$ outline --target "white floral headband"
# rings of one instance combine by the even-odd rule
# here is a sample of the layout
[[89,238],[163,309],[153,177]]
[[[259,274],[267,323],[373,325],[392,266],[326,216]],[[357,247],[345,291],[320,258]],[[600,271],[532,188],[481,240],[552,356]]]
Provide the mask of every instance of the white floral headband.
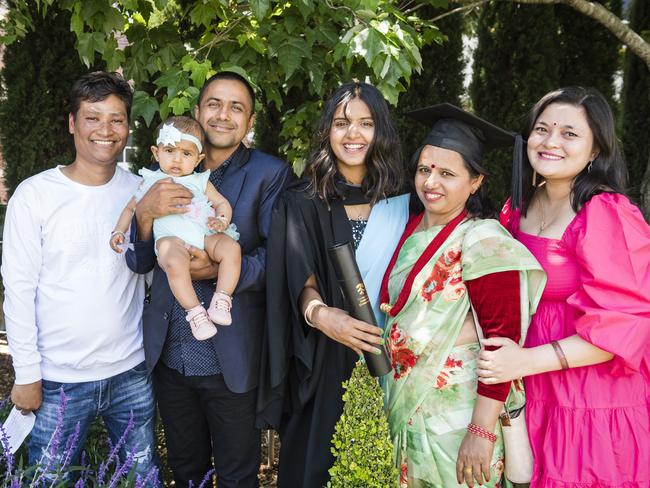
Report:
[[195,144],[200,154],[202,151],[202,145],[198,138],[192,135],[184,133],[174,126],[172,122],[168,124],[164,124],[159,133],[156,143],[158,145],[168,145],[175,146],[176,142],[180,142],[182,140],[186,140]]

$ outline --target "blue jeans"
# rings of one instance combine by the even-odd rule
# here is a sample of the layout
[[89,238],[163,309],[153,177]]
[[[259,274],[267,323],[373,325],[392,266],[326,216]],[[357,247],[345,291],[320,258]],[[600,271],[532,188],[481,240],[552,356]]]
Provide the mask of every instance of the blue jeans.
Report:
[[[119,452],[122,463],[130,452],[134,452],[135,470],[143,479],[152,467],[157,466],[156,445],[154,432],[155,420],[155,407],[151,377],[147,373],[145,362],[125,372],[103,380],[77,383],[62,383],[42,380],[43,398],[41,407],[35,412],[36,420],[28,445],[30,465],[36,464],[56,466],[60,461],[67,441],[79,423],[79,439],[72,453],[70,465],[78,465],[81,451],[91,424],[96,417],[101,416],[105,424],[112,443],[116,445],[127,427],[132,412],[133,418],[133,427]],[[68,399],[61,427],[60,447],[50,461],[47,450],[57,424],[57,415],[61,401],[61,388]]]

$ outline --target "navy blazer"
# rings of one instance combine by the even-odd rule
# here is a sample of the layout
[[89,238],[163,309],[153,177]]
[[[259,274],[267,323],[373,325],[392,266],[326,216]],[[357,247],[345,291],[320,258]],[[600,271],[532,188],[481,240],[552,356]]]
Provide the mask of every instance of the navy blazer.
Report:
[[[232,325],[228,327],[218,327],[218,333],[211,339],[217,352],[226,384],[232,392],[241,393],[249,391],[257,386],[265,312],[265,282],[266,244],[270,229],[272,210],[275,199],[293,178],[293,173],[288,165],[279,159],[256,150],[245,149],[243,155],[233,160],[226,170],[220,191],[233,207],[232,221],[236,224],[240,237],[239,243],[242,250],[242,261],[241,276],[233,297],[232,316]],[[150,296],[145,299],[143,315],[144,348],[147,367],[150,373],[160,358],[166,338],[174,299],[165,274],[157,264],[152,239],[144,242],[135,242],[134,251],[127,252],[127,263],[132,270],[138,273],[145,273],[154,270]]]

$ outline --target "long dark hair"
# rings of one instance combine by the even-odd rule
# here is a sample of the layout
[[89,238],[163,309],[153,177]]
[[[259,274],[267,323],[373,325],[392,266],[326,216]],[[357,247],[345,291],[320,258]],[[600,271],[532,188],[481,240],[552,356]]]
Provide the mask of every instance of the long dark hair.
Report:
[[[483,219],[496,217],[496,209],[488,194],[487,188],[485,183],[489,175],[488,171],[483,165],[481,161],[471,160],[458,153],[463,161],[465,167],[473,178],[483,175],[484,179],[476,192],[470,195],[464,206],[470,216]],[[408,167],[411,189],[410,209],[412,213],[421,213],[425,208],[418,198],[414,182],[421,153],[426,145],[422,145],[416,151],[411,158]]]
[[[593,134],[594,144],[598,152],[598,156],[573,179],[571,194],[571,206],[576,213],[595,195],[605,192],[625,193],[628,175],[624,159],[616,136],[614,116],[609,105],[601,93],[595,89],[573,86],[558,89],[547,94],[538,101],[530,112],[527,125],[523,137],[528,138],[541,114],[551,104],[564,104],[582,107],[585,111],[588,124]],[[524,153],[522,179],[522,212],[524,216],[535,190],[532,184],[532,168],[526,153]]]
[[356,98],[364,102],[368,107],[374,122],[374,137],[368,149],[365,160],[367,173],[362,183],[362,192],[374,203],[380,199],[395,195],[403,188],[403,178],[401,145],[386,102],[380,92],[373,86],[366,83],[352,82],[343,85],[336,90],[325,103],[313,141],[311,153],[305,169],[305,175],[309,181],[309,187],[312,197],[317,197],[325,201],[328,205],[334,200],[343,198],[342,190],[335,184],[341,177],[336,165],[336,158],[331,147],[329,137],[334,115],[338,107],[343,105],[345,115],[348,102]]

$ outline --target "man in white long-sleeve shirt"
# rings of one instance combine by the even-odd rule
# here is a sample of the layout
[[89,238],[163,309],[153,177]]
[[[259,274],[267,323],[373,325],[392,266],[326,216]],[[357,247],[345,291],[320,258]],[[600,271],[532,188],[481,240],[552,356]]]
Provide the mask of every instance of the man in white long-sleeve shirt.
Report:
[[76,156],[71,164],[50,169],[27,179],[20,184],[9,202],[4,226],[2,272],[5,289],[4,309],[9,345],[15,371],[15,381],[11,397],[14,404],[24,413],[35,411],[36,421],[29,444],[30,463],[49,463],[48,443],[55,430],[62,389],[67,401],[61,432],[64,439],[73,434],[78,422],[80,435],[72,461],[74,465],[92,419],[102,416],[114,444],[127,428],[130,428],[121,456],[133,453],[139,474],[145,475],[155,466],[154,409],[152,386],[145,367],[141,325],[144,279],[129,270],[123,255],[112,252],[107,241],[120,213],[137,188],[140,179],[117,166],[117,159],[126,144],[129,132],[129,112],[132,100],[132,90],[121,76],[113,73],[95,72],[82,77],[73,86],[70,99],[69,130],[74,137]]

